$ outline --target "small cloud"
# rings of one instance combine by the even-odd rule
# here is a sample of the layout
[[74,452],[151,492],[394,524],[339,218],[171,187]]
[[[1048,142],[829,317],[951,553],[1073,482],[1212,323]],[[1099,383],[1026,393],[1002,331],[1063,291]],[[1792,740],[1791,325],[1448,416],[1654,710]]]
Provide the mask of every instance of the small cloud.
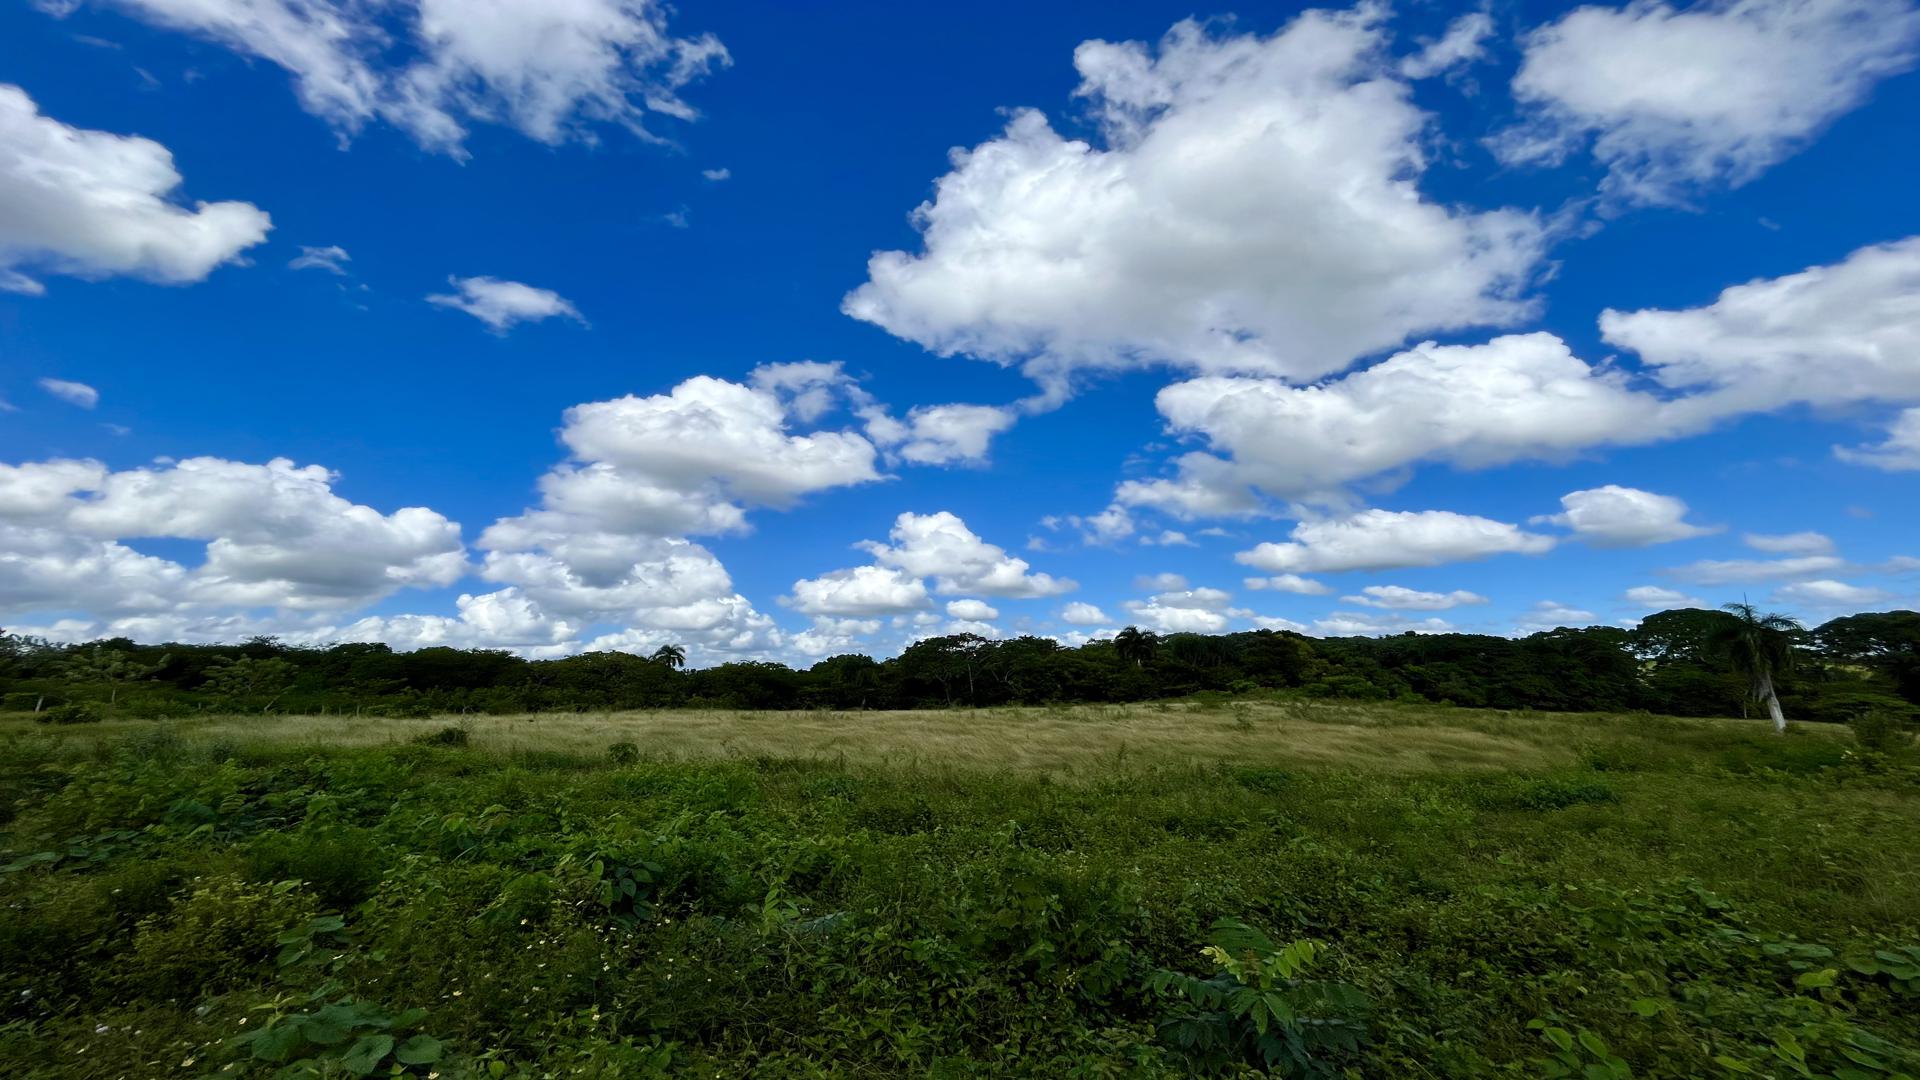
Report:
[[701,176],[708,181],[716,183],[723,182],[731,178],[731,172],[729,168],[711,168],[702,170]]
[[100,395],[96,389],[84,383],[47,377],[39,380],[38,385],[48,393],[61,400],[84,409],[93,409],[98,403]]
[[1270,590],[1305,595],[1324,595],[1332,591],[1331,587],[1318,581],[1296,574],[1287,573],[1266,577],[1249,577],[1242,580],[1246,588],[1253,590]]
[[102,422],[101,427],[116,436],[123,437],[131,434],[131,428],[119,424],[107,422]]
[[670,227],[678,229],[686,229],[690,227],[690,210],[684,205],[675,210],[661,215],[659,220]]
[[1832,579],[1818,579],[1786,585],[1774,592],[1773,599],[1777,602],[1788,603],[1823,609],[1856,608],[1883,603],[1892,598],[1892,594],[1877,588],[1859,586]]
[[1635,605],[1650,609],[1669,609],[1687,607],[1705,607],[1706,601],[1680,591],[1659,586],[1647,585],[1628,588],[1622,596],[1625,600]]
[[45,286],[40,282],[16,271],[0,268],[0,292],[8,292],[29,296],[43,296],[46,291]]
[[1744,534],[1743,543],[1756,550],[1772,554],[1804,556],[1832,554],[1835,550],[1834,542],[1823,534],[1811,530],[1786,534]]
[[435,294],[425,298],[431,304],[465,312],[482,321],[496,334],[504,334],[517,323],[541,321],[553,317],[568,317],[584,326],[586,322],[574,305],[554,291],[484,276],[461,278],[456,276],[448,279],[458,290],[458,294]]
[[1189,586],[1188,578],[1177,573],[1167,572],[1158,574],[1135,576],[1133,583],[1135,588],[1144,592],[1161,592],[1186,590]]
[[1111,621],[1105,612],[1093,604],[1083,602],[1073,602],[1066,605],[1060,612],[1060,617],[1063,621],[1076,625],[1103,625]]
[[351,260],[350,255],[342,248],[336,245],[318,247],[302,245],[300,255],[289,261],[288,268],[295,270],[318,269],[338,275],[348,274],[345,264]]

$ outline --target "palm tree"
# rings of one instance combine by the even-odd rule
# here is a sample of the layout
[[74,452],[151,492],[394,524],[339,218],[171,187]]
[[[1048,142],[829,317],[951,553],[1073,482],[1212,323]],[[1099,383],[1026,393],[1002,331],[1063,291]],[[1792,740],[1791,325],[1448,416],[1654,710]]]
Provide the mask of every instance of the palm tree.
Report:
[[1157,650],[1159,638],[1151,632],[1144,632],[1133,626],[1128,626],[1117,634],[1114,639],[1117,654],[1123,662],[1131,661],[1136,668],[1141,668],[1147,660],[1151,659]]
[[659,647],[650,657],[653,662],[660,663],[674,669],[680,669],[685,665],[686,653],[684,647],[676,644],[667,644]]
[[1774,685],[1774,674],[1790,669],[1796,659],[1791,635],[1803,629],[1798,621],[1778,613],[1760,614],[1752,604],[1744,602],[1722,605],[1734,618],[1714,635],[1714,647],[1728,658],[1734,669],[1748,677],[1750,700],[1766,704],[1777,734],[1785,732],[1786,723]]

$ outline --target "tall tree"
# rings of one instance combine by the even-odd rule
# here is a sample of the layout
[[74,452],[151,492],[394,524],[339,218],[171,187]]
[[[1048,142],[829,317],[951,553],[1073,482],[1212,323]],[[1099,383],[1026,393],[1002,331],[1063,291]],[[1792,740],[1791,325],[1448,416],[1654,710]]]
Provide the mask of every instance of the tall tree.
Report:
[[650,658],[654,662],[663,664],[674,669],[680,669],[685,665],[686,653],[684,647],[676,644],[665,644],[656,649]]
[[1140,668],[1155,655],[1160,639],[1150,631],[1144,632],[1133,626],[1127,626],[1113,638],[1117,654],[1122,661],[1132,663],[1136,668]]
[[1792,635],[1803,630],[1797,621],[1787,616],[1774,613],[1762,614],[1749,602],[1723,604],[1724,610],[1734,615],[1734,621],[1716,632],[1714,643],[1736,670],[1749,678],[1749,698],[1766,706],[1777,733],[1784,733],[1786,722],[1774,685],[1774,675],[1791,667],[1796,659]]

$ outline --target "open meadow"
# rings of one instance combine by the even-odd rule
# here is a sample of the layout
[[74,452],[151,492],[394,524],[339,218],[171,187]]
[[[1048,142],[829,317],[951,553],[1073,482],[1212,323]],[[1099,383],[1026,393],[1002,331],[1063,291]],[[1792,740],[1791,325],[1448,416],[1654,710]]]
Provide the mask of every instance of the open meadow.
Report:
[[1869,753],[1836,725],[1799,725],[1776,737],[1764,723],[1273,699],[1254,701],[895,712],[680,711],[431,718],[216,716],[56,726],[0,717],[0,1059],[19,1077],[387,1076],[1170,1076],[1242,1072],[1288,1076],[1882,1077],[1920,1074],[1920,760],[1912,748]]

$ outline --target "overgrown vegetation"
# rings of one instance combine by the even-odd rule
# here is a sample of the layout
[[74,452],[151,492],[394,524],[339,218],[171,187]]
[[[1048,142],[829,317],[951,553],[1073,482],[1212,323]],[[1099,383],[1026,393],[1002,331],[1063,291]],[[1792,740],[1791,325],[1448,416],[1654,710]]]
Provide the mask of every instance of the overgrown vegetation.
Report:
[[1809,631],[1723,611],[1684,609],[1651,615],[1632,631],[1614,627],[1565,628],[1520,639],[1458,634],[1326,639],[1269,631],[1214,636],[1183,634],[1160,637],[1130,627],[1115,639],[1071,648],[1038,636],[995,641],[968,634],[926,638],[885,662],[858,655],[832,656],[803,671],[760,661],[684,670],[684,651],[668,645],[645,657],[611,652],[532,662],[503,652],[433,648],[398,654],[378,643],[296,648],[268,638],[238,644],[141,646],[125,638],[64,647],[0,634],[0,711],[34,712],[48,722],[86,722],[107,715],[160,718],[227,712],[368,715],[415,719],[442,713],[492,714],[609,709],[899,709],[1146,701],[1195,695],[1224,704],[1228,695],[1275,689],[1314,699],[1427,702],[1486,708],[1568,711],[1645,711],[1682,716],[1762,716],[1778,705],[1791,719],[1843,724],[1872,711],[1909,730],[1920,717],[1920,612],[1898,611],[1846,616]]
[[[921,714],[921,730],[989,723],[1002,759],[924,766],[818,734],[883,723],[891,714],[785,715],[785,724],[813,723],[811,754],[780,753],[778,716],[741,723],[702,754],[665,756],[656,725],[598,719],[593,742],[536,737],[576,719],[396,721],[383,746],[321,746],[329,721],[267,718],[62,726],[0,721],[0,1059],[9,1077],[401,1076],[459,1078],[707,1076],[1476,1076],[1873,1078],[1920,1075],[1920,750],[1863,748],[1845,729],[1625,716],[1516,716],[1448,708],[1227,701],[1225,706]],[[1020,726],[1071,728],[1093,758],[1021,760]],[[1388,741],[1436,749],[1425,757],[1380,757]],[[1485,754],[1456,764],[1437,750],[1461,745]],[[307,727],[299,741],[269,738],[273,726]],[[1316,727],[1338,736],[1312,756]]]

